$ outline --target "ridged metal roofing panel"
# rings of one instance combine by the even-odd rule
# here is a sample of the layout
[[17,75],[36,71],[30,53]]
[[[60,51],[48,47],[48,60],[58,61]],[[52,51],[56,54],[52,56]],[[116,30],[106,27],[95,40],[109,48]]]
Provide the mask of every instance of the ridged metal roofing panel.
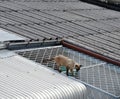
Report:
[[86,99],[86,87],[82,84],[80,83],[65,77],[57,73],[46,68],[39,64],[35,63],[20,56],[16,55],[13,56],[0,59],[0,75],[1,79],[0,80],[0,98],[3,99]]

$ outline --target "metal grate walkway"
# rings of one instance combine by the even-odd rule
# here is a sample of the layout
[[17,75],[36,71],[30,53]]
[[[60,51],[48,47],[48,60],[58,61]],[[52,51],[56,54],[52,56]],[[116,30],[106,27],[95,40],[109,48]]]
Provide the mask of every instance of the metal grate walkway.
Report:
[[[77,62],[83,65],[83,66],[80,71],[78,75],[79,77],[78,81],[79,80],[85,83],[89,86],[96,87],[93,89],[97,89],[96,88],[103,91],[102,94],[99,94],[99,98],[96,95],[96,91],[90,92],[91,95],[89,95],[88,99],[97,99],[101,99],[101,97],[104,97],[104,99],[112,99],[111,96],[117,99],[118,98],[120,98],[120,68],[117,66],[110,64],[107,63],[98,59],[96,59],[93,57],[91,57],[82,53],[80,53],[76,51],[69,49],[65,47],[59,46],[55,46],[57,47],[49,47],[34,49],[21,50],[17,51],[18,54],[29,59],[42,64],[49,67],[53,68],[56,65],[54,64],[56,63],[52,62],[43,63],[43,59],[47,59],[55,56],[59,54],[62,54],[71,58]],[[107,96],[104,94],[108,94],[108,96]],[[88,89],[90,89],[89,87]],[[103,93],[104,95],[102,95]]]

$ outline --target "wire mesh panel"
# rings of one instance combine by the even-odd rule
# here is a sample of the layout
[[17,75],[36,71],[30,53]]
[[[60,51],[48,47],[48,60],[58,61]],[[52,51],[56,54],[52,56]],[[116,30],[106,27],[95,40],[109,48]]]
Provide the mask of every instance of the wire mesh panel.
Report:
[[118,68],[114,66],[110,66],[110,64],[103,64],[101,65],[96,66],[89,68],[85,68],[80,71],[80,78],[82,81],[94,86],[103,90],[107,92],[116,96],[119,96],[120,94],[120,68],[119,71],[118,70],[117,72]]
[[56,66],[54,62],[53,61],[49,61],[44,63],[43,60],[45,59],[49,59],[57,55],[62,54],[74,60],[84,66],[81,69],[78,73],[78,80],[81,81],[87,85],[88,91],[88,99],[119,99],[120,97],[120,69],[119,67],[105,62],[90,56],[84,54],[67,48],[65,47],[60,46],[56,46],[54,47],[49,47],[34,49],[21,50],[17,51],[18,54],[29,59],[42,64],[49,67],[54,68]]

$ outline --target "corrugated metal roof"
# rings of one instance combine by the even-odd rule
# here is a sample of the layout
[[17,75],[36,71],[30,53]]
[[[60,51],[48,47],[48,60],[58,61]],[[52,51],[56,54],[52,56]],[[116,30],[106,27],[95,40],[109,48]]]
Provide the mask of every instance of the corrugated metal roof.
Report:
[[20,40],[18,41],[23,40],[25,40],[28,39],[19,35],[13,34],[12,33],[7,31],[0,28],[0,42],[11,41],[15,41]]
[[[116,59],[119,61],[120,59],[120,27],[119,29],[120,23],[120,12],[115,11],[106,9],[104,8],[89,4],[76,0],[73,3],[74,0],[70,0],[70,2],[67,1],[69,0],[36,0],[22,0],[8,0],[12,2],[7,2],[7,0],[0,2],[0,27],[2,28],[30,39],[30,41],[42,41],[47,40],[49,41],[63,38],[76,43],[76,45],[79,45],[83,47],[94,51],[102,55]],[[110,66],[105,63],[105,64],[100,65],[100,64],[93,66],[95,65],[91,65],[90,64],[91,68],[85,69],[84,67],[83,72],[80,72],[81,80],[85,81],[87,83],[92,84],[96,86],[101,88],[107,92],[105,93],[109,92],[119,97],[119,72],[116,71],[120,69],[110,65]],[[92,99],[95,97],[98,99],[105,97],[107,97],[104,99],[115,98],[107,95],[109,94],[104,94],[101,90],[101,93],[97,93],[95,89],[88,89],[88,99]],[[29,59],[34,59],[31,56],[33,52],[36,56],[36,50],[30,53],[25,52],[25,56],[29,55]],[[23,83],[20,82],[23,85],[30,82],[27,80],[25,82],[26,76],[25,75],[25,79],[20,79],[24,81]],[[37,55],[35,60],[39,63],[39,58],[43,54],[39,55]],[[15,86],[16,90],[22,90],[24,93],[23,87],[19,89],[20,88]],[[12,78],[8,78],[10,79],[17,82],[17,84],[19,84],[19,82],[15,80]],[[2,54],[2,58],[8,59],[4,56],[6,54]],[[27,75],[31,73],[24,70]],[[10,60],[14,63],[11,64],[16,64],[16,61]],[[11,54],[8,54],[8,57],[13,57]],[[34,79],[39,78],[39,77],[34,76]],[[84,64],[90,63],[89,61]],[[6,78],[9,77],[6,74]],[[86,75],[83,78],[82,75]],[[46,78],[50,76],[45,76]],[[3,95],[8,95],[4,93]],[[38,51],[37,51],[38,54],[40,52]],[[8,64],[6,63],[4,62],[4,64]],[[7,83],[7,79],[6,82],[4,83]],[[47,57],[49,57],[48,54]],[[18,61],[17,64],[19,64]],[[38,92],[37,95],[39,95]],[[24,52],[23,55],[24,57]],[[16,57],[15,55],[14,58]],[[15,77],[16,79],[16,74]]]
[[[59,74],[46,68],[39,64],[37,64],[20,56],[16,55],[13,56],[0,59],[0,90],[0,98],[3,99],[43,99],[86,99],[86,87],[82,84],[73,80],[70,79]],[[9,51],[8,52],[9,54]]]
[[110,10],[104,8],[89,4],[81,2],[82,1],[71,2],[67,2],[63,0],[63,2],[58,1],[56,2],[52,1],[46,2],[39,0],[36,2],[29,0],[29,2],[22,0],[18,2],[16,1],[18,0],[14,0],[11,2],[0,2],[0,7],[1,11],[0,12],[0,27],[6,29],[15,33],[23,36],[31,40],[41,40],[39,41],[48,40],[54,40],[64,38],[66,38],[77,43],[82,45],[84,47],[91,49],[96,52],[104,55],[110,57],[120,60],[120,33],[119,35],[120,28],[119,30],[120,22],[120,13],[116,11]]

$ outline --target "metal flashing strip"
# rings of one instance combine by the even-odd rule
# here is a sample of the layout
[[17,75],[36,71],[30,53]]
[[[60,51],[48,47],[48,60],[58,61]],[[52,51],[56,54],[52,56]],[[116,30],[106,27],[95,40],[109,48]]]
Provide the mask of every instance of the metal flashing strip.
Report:
[[92,65],[86,67],[82,67],[81,69],[85,69],[92,68],[98,66],[104,65],[108,63],[103,62],[103,63]]
[[54,46],[49,46],[45,47],[47,46],[35,48],[25,49],[14,50],[16,53],[16,51],[19,52],[27,51],[40,50],[49,49],[54,48],[52,49],[56,48],[60,48],[64,46],[60,45],[56,46],[58,45]]
[[28,41],[29,42],[15,43],[10,43],[7,45],[7,49],[12,50],[26,49],[35,48],[43,47],[50,46],[56,46],[61,45],[60,42],[61,41],[56,40],[52,40],[50,41],[36,41],[32,42]]

